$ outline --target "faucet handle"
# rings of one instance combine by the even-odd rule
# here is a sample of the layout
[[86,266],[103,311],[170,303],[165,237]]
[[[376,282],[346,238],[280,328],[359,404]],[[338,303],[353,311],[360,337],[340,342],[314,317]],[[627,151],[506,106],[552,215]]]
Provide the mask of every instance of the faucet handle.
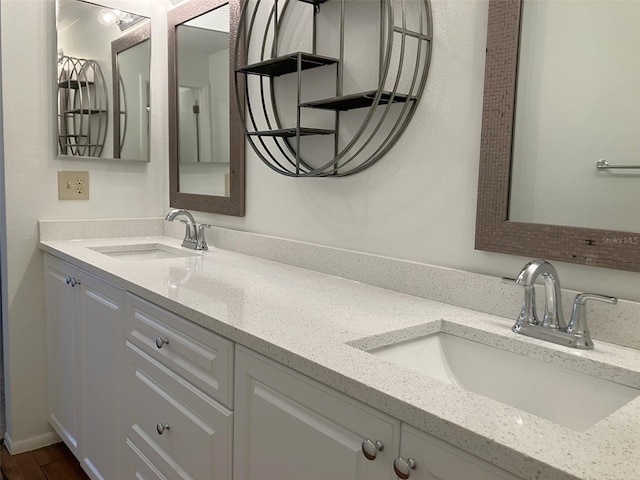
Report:
[[577,295],[574,300],[572,313],[570,321],[565,332],[573,334],[577,338],[582,338],[582,345],[578,348],[593,348],[593,344],[591,340],[590,333],[588,329],[586,315],[586,304],[588,300],[594,300],[616,305],[618,299],[614,297],[590,293],[582,293]]
[[594,300],[603,302],[611,304],[617,304],[617,298],[615,297],[597,294],[591,293],[582,293],[575,296],[574,304],[578,304],[582,305],[586,304],[586,300]]
[[205,234],[204,232],[205,228],[211,228],[212,226],[213,225],[205,224],[201,224],[198,226],[197,241],[196,250],[208,250],[208,246],[206,242]]

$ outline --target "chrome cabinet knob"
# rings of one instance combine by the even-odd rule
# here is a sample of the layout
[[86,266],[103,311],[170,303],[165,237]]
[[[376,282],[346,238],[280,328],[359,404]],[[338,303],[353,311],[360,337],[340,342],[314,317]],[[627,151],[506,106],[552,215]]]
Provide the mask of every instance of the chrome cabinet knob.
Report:
[[69,284],[72,286],[70,287],[74,287],[80,284],[81,283],[74,278],[71,278]]
[[398,457],[394,459],[393,465],[394,471],[397,477],[404,480],[409,478],[412,470],[416,468],[416,461],[412,458],[405,459],[402,457]]
[[71,283],[71,277],[69,276],[65,276],[65,280],[67,285],[70,285]]
[[161,435],[163,434],[165,430],[170,430],[170,428],[169,424],[165,424],[159,423],[156,426],[157,433]]
[[161,349],[165,344],[169,344],[169,339],[165,337],[165,339],[159,336],[155,338],[155,343],[158,349]]
[[380,441],[373,441],[369,439],[365,439],[362,443],[362,450],[363,454],[368,460],[372,461],[376,459],[378,453],[384,449],[384,444]]

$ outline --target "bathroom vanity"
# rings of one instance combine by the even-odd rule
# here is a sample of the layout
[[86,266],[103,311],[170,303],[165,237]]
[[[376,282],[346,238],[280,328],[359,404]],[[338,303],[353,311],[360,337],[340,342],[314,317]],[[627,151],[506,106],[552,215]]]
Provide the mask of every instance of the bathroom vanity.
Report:
[[[40,241],[44,252],[49,366],[49,421],[92,478],[180,478],[254,480],[277,479],[434,479],[455,480],[578,479],[640,479],[640,359],[636,350],[597,342],[595,351],[577,351],[511,333],[513,321],[251,256],[214,248],[202,253],[182,248],[177,238],[159,236]],[[386,347],[436,333],[450,335],[586,376],[621,387],[627,396],[588,418],[579,413],[581,425],[567,426],[538,412],[532,413],[473,391],[473,387],[453,385],[374,353]],[[546,390],[532,404],[563,404],[566,399]],[[567,407],[582,412],[581,401]]]

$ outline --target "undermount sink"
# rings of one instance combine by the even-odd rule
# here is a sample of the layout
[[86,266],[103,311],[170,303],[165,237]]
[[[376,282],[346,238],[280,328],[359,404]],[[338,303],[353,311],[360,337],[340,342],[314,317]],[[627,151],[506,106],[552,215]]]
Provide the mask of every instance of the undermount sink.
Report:
[[157,260],[186,257],[199,256],[199,253],[193,252],[156,243],[146,243],[142,244],[119,245],[111,246],[89,247],[93,250],[104,255],[126,261],[136,261]]
[[424,337],[368,351],[377,357],[503,403],[578,431],[584,431],[640,395],[640,390],[504,350],[450,334],[439,332]]

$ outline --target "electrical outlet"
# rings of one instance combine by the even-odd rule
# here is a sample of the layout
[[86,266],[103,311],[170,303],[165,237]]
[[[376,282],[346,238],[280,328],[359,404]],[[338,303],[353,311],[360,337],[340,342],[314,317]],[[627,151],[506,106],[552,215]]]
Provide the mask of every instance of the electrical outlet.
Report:
[[89,171],[58,171],[58,188],[59,200],[89,200]]

